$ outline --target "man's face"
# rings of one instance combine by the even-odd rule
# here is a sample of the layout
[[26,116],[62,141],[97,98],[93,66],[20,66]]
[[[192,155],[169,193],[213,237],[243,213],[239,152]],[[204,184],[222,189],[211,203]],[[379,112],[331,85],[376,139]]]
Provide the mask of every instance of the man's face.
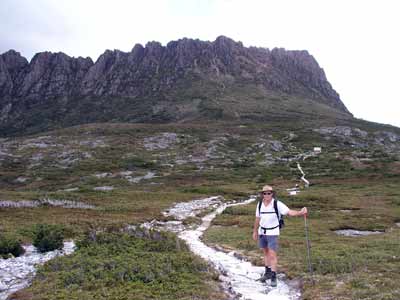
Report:
[[273,195],[273,191],[264,191],[262,192],[263,198],[263,199],[268,200],[270,200],[271,199]]

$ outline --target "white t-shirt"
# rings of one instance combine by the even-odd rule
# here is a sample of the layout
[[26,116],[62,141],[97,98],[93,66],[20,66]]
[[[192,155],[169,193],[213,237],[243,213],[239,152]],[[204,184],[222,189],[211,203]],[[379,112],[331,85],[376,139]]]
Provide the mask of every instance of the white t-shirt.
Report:
[[[260,226],[258,230],[259,235],[279,235],[280,232],[279,227],[279,221],[274,209],[273,203],[275,199],[272,199],[270,203],[266,206],[262,202],[260,210],[261,214],[259,213],[258,206],[258,202],[256,209],[256,217],[260,217]],[[278,211],[281,215],[285,215],[289,212],[289,208],[285,204],[278,200],[277,203]],[[265,234],[264,231],[261,227],[267,228],[271,228],[277,226],[276,228],[268,230],[267,229]]]

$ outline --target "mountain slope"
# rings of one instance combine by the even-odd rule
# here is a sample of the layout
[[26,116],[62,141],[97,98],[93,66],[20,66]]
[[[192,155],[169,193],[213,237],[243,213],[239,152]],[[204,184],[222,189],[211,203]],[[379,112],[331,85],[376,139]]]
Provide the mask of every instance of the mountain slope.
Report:
[[128,53],[117,50],[104,52],[95,63],[89,58],[72,58],[62,53],[45,52],[36,54],[30,63],[18,53],[12,50],[0,55],[0,134],[30,133],[48,129],[98,121],[167,122],[219,119],[228,120],[265,120],[265,116],[270,115],[295,117],[305,115],[329,117],[344,119],[352,117],[336,92],[327,81],[324,71],[307,51],[287,51],[283,49],[246,48],[241,43],[222,36],[213,42],[185,39],[170,42],[165,47],[156,42],[150,42],[144,47],[138,44]]

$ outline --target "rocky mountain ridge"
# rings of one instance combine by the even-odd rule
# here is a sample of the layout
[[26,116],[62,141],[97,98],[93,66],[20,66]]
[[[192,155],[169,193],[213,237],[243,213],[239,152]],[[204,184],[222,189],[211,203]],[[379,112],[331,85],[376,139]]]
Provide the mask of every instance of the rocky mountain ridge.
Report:
[[[307,51],[290,51],[280,48],[269,49],[252,47],[246,48],[240,43],[223,36],[219,36],[214,42],[207,42],[185,38],[177,41],[173,41],[164,46],[157,42],[148,42],[145,47],[139,44],[135,45],[131,52],[113,51],[107,50],[94,63],[91,58],[71,57],[63,53],[42,52],[35,55],[30,62],[13,49],[0,55],[0,126],[7,128],[7,124],[18,119],[18,125],[13,125],[21,128],[28,126],[24,120],[27,110],[33,107],[57,105],[58,109],[62,108],[61,115],[72,107],[72,99],[82,103],[82,98],[89,102],[113,98],[126,99],[132,103],[136,101],[138,108],[151,98],[169,103],[176,101],[176,90],[184,91],[190,89],[194,84],[198,84],[206,90],[215,90],[210,98],[217,101],[219,96],[236,85],[253,85],[274,93],[293,95],[311,100],[329,107],[351,117],[349,112],[327,80],[324,71]],[[181,120],[184,116],[175,116],[172,112],[162,113],[162,121]],[[133,121],[152,121],[152,115],[134,119]]]

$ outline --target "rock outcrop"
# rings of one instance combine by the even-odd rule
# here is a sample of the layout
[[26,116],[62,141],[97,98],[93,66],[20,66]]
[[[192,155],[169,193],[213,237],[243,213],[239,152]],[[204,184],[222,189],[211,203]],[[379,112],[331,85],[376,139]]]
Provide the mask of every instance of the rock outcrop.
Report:
[[17,52],[12,50],[0,55],[0,99],[10,99],[13,95],[13,91],[17,89],[24,75],[22,73],[29,65],[28,61]]
[[[112,98],[127,98],[140,103],[149,99],[160,99],[171,102],[171,96],[165,96],[177,87],[202,82],[223,88],[240,84],[250,84],[262,86],[265,90],[307,98],[337,110],[346,115],[351,115],[327,80],[324,72],[313,57],[306,51],[287,51],[281,48],[269,49],[252,47],[248,48],[222,35],[213,42],[185,39],[169,42],[165,47],[157,42],[149,42],[144,47],[139,44],[135,45],[131,52],[114,51],[106,50],[95,63],[89,58],[72,58],[63,53],[44,52],[36,54],[30,63],[13,49],[0,55],[0,127],[14,118],[19,118],[19,123],[12,126],[28,126],[22,119],[26,110],[33,106],[42,105],[50,106],[57,105],[56,110],[66,111],[71,110],[68,101],[93,98],[100,102]],[[152,121],[143,116],[141,121]],[[107,117],[96,115],[101,119],[107,119]],[[180,118],[176,115],[175,120]]]

